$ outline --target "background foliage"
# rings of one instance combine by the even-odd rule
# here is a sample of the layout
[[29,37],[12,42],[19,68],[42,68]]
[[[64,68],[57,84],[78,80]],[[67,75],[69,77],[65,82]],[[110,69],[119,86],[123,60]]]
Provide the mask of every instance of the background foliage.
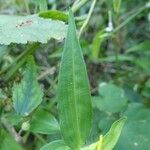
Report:
[[[66,26],[60,21],[68,22],[68,8],[71,7],[74,12],[78,32],[80,36],[80,41],[86,64],[91,87],[93,114],[93,121],[91,133],[87,140],[86,145],[93,143],[99,140],[99,134],[105,135],[109,130],[113,122],[124,116],[128,117],[118,142],[114,149],[117,150],[148,150],[150,141],[150,132],[149,128],[150,124],[150,58],[150,8],[148,0],[128,0],[124,1],[118,0],[97,0],[95,7],[93,1],[89,0],[84,0],[84,4],[78,7],[78,1],[66,0],[51,0],[47,1],[35,0],[10,0],[4,1],[0,0],[0,33],[2,33],[7,26],[11,28],[16,20],[12,21],[8,21],[6,27],[1,19],[1,15],[15,15],[28,16],[49,10],[57,10],[65,12],[59,18],[54,11],[49,16],[58,25],[61,32],[58,31],[49,35],[37,36],[35,40],[24,39],[23,43],[30,41],[26,44],[18,44],[12,43],[9,45],[5,44],[9,41],[1,42],[0,49],[0,144],[0,150],[8,150],[10,145],[11,149],[19,150],[23,149],[32,150],[37,150],[44,146],[45,144],[56,140],[52,145],[56,148],[61,145],[63,149],[69,149],[61,139],[60,128],[58,118],[57,101],[56,96],[59,66],[64,43],[62,39],[65,35],[60,28],[61,24],[65,27],[63,31],[66,31]],[[18,107],[13,108],[13,102],[17,101],[17,97],[23,97],[27,94],[19,91],[28,91],[28,85],[23,85],[31,82],[35,85],[38,84],[37,81],[41,84],[35,89],[31,89],[35,92],[30,91],[30,98],[37,97],[33,93],[38,93],[39,102],[34,108],[42,101],[41,105],[29,115],[27,114],[33,110],[26,104],[23,110],[18,110]],[[44,38],[44,43],[51,37],[55,38],[60,40],[51,39],[45,44],[31,42],[36,41],[41,42],[41,37]],[[17,36],[5,30],[4,35],[10,35],[15,42]],[[30,61],[29,55],[33,55],[35,59],[35,67]],[[17,90],[11,90],[15,82]],[[27,117],[22,117],[15,112],[15,110],[19,113]],[[3,39],[2,34],[0,35],[0,39]],[[28,70],[32,70],[31,75]],[[33,25],[33,34],[35,25]],[[28,72],[25,76],[24,72]],[[39,33],[35,32],[35,35]]]

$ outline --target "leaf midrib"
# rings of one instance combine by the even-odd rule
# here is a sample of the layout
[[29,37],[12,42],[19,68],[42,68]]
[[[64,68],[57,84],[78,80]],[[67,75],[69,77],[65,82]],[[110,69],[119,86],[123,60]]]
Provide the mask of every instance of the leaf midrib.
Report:
[[[76,86],[75,82],[76,84],[75,80],[76,82],[75,76],[76,78],[74,70],[75,66],[74,55],[74,50],[73,46],[74,46],[73,42],[71,42],[72,50],[72,58],[73,62],[72,60],[72,65],[73,75],[72,73],[73,77],[73,91],[74,97],[75,111],[76,118],[77,128],[77,132],[80,138],[80,142],[81,142],[80,129],[78,116],[77,109],[76,96],[75,94]],[[70,40],[73,41],[73,39]],[[81,143],[80,144],[81,146]]]
[[[29,71],[28,69],[29,75],[27,73],[28,78],[27,76],[27,79],[32,79],[28,81],[29,82],[25,81],[27,85],[25,89],[24,95],[25,95],[23,99],[24,103],[25,102],[23,106],[22,104],[22,110],[21,114],[29,113],[30,112],[25,112],[25,110],[28,110],[29,106],[28,107],[29,99],[33,98],[32,97],[32,90],[33,90],[32,86],[34,82],[34,71],[36,70],[33,70],[31,71],[32,66],[29,66]],[[32,65],[31,63],[30,65]]]

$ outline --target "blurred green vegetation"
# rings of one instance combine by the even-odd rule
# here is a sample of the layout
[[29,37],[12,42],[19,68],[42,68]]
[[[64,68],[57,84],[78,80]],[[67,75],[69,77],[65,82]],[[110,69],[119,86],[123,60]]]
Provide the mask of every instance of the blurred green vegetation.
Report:
[[[44,2],[39,0],[10,0],[4,1],[0,0],[0,14],[13,15],[23,15],[37,14],[51,10],[57,10],[61,11],[66,15],[70,6],[73,9],[75,16],[78,32],[80,35],[80,42],[82,47],[90,81],[94,112],[93,127],[89,138],[87,144],[97,141],[100,134],[105,134],[109,129],[112,123],[122,116],[129,117],[118,142],[114,150],[148,150],[150,141],[150,132],[149,128],[150,124],[150,1],[144,0],[97,0],[93,10],[91,8],[93,0],[80,0],[85,1],[82,5],[78,5],[79,0],[49,0]],[[8,46],[0,45],[0,119],[0,150],[8,150],[6,142],[10,144],[12,150],[18,150],[22,149],[33,150],[39,150],[44,144],[54,140],[59,140],[61,137],[56,119],[58,118],[57,103],[55,99],[57,86],[59,64],[64,43],[62,40],[58,41],[50,39],[47,44],[33,43],[28,43],[27,45],[15,44],[11,44]],[[43,130],[36,127],[27,131],[22,130],[21,125],[29,118],[21,118],[16,115],[12,106],[11,92],[13,83],[21,80],[25,64],[26,59],[29,54],[33,54],[35,58],[38,68],[38,80],[42,85],[44,89],[44,98],[42,104],[39,109],[43,109],[47,112],[41,112],[41,118],[45,121],[43,117],[49,112],[54,116],[46,119],[52,119],[52,123],[56,125],[54,129],[47,129],[48,124],[40,124],[38,116],[35,114],[34,126],[38,122]],[[87,20],[87,24],[83,25]],[[89,12],[90,8],[92,13]],[[16,140],[19,144],[14,141]]]

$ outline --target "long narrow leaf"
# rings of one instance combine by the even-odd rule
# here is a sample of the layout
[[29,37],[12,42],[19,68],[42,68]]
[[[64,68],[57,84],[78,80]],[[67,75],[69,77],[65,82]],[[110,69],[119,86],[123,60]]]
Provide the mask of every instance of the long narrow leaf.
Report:
[[127,119],[126,117],[123,117],[121,118],[112,124],[112,125],[108,133],[104,136],[103,141],[103,150],[112,150],[118,141],[119,138],[123,127]]
[[72,13],[70,10],[69,21],[69,26],[67,36],[63,53],[58,82],[58,106],[60,118],[60,125],[63,137],[66,143],[74,150],[79,150],[89,134],[91,127],[92,109],[91,104],[91,100],[89,84],[85,64],[83,57],[81,48],[76,34],[76,30],[74,18]]

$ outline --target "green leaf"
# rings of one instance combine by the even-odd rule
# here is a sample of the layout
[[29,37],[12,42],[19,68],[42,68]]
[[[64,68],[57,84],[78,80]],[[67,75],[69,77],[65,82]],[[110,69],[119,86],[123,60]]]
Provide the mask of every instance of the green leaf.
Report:
[[105,40],[105,36],[104,38],[100,38],[100,36],[104,34],[104,30],[100,30],[95,36],[92,43],[92,49],[91,53],[92,59],[93,59],[97,60],[99,57],[99,55],[102,56],[102,50],[101,45],[104,40]]
[[24,76],[21,83],[19,84],[14,84],[13,89],[13,104],[15,109],[17,113],[23,116],[27,116],[30,113],[41,103],[43,95],[43,92],[41,88],[36,79],[37,77],[36,71],[36,67],[34,61],[32,57],[29,57],[28,59],[28,63],[26,69],[24,73]]
[[103,83],[99,85],[99,90],[100,96],[96,97],[93,98],[93,100],[94,106],[98,108],[99,110],[111,113],[119,112],[120,111],[127,105],[127,101],[125,97],[124,90],[120,88],[113,84],[110,83],[106,84],[108,83]]
[[5,131],[0,128],[0,150],[22,150],[22,149],[16,141]]
[[138,52],[142,52],[143,53],[145,51],[149,51],[150,49],[150,41],[143,41],[145,42],[135,45],[127,50],[127,53]]
[[122,117],[124,118],[121,118],[113,123],[109,131],[104,137],[101,134],[99,141],[96,142],[91,144],[92,145],[87,146],[81,149],[84,150],[112,150],[116,144],[118,140],[121,133],[123,127],[126,120],[126,117]]
[[[13,76],[15,73],[16,72],[20,69],[18,68],[22,68],[21,67],[26,61],[27,57],[23,57],[25,58],[20,59],[20,61],[16,62],[14,62],[11,64],[12,66],[8,68],[8,70],[3,78],[4,78],[5,81],[9,80],[12,76],[13,78]],[[14,64],[13,65],[13,63],[14,63]]]
[[9,49],[7,49],[7,46],[1,45],[0,46],[0,63],[3,58],[5,54],[6,55],[8,53]]
[[81,48],[77,37],[75,23],[74,18],[72,12],[70,12],[69,20],[69,24],[67,36],[63,53],[58,82],[58,105],[60,121],[60,125],[63,137],[68,146],[72,148],[72,149],[79,150],[81,146],[84,143],[86,139],[89,134],[91,127],[92,114],[91,99],[90,91],[88,78],[84,61]]
[[106,113],[101,111],[101,116],[100,114],[99,119],[100,117],[98,125],[99,129],[100,131],[101,129],[101,134],[105,135],[111,127],[111,125],[112,125],[115,120],[116,122],[116,118],[112,115],[106,114]]
[[97,150],[97,143],[98,142],[94,143],[88,146],[82,148],[81,150]]
[[30,123],[30,131],[34,132],[35,133],[48,134],[52,134],[60,131],[59,125],[57,121],[53,115],[52,117],[52,114],[47,111],[43,110],[44,109],[40,109],[38,110],[32,115],[32,119]]
[[[118,54],[117,56],[117,60],[120,62],[129,61],[129,62],[133,62],[134,61],[134,57],[127,55],[122,54]],[[116,56],[115,55],[112,55],[98,59],[98,62],[112,62],[110,63],[115,62],[116,62]]]
[[115,150],[148,150],[150,145],[150,129],[149,131],[150,123],[150,109],[145,107],[145,106],[139,103],[131,103],[128,108],[124,114],[128,119],[123,129],[122,133],[120,137],[117,145],[116,146]]
[[41,150],[72,150],[67,146],[66,145],[64,142],[65,141],[59,140],[55,141],[52,142],[47,144],[40,149]]
[[142,90],[142,95],[145,97],[149,98],[150,96],[150,79],[146,81],[144,87],[143,92]]
[[32,45],[28,47],[30,48],[28,48],[20,55],[9,65],[7,66],[9,67],[4,68],[0,73],[1,77],[5,72],[5,76],[2,78],[6,81],[13,77],[15,74],[19,69],[20,67],[21,69],[21,66],[25,64],[26,60],[28,57],[30,55],[35,51],[38,49],[40,44],[38,43],[33,43],[35,44],[30,44]]
[[141,70],[143,72],[148,75],[150,75],[150,68],[149,70],[150,66],[150,63],[149,58],[145,58],[147,57],[138,59],[136,58],[135,62],[134,60],[135,65],[139,67]]
[[122,118],[113,123],[108,133],[104,136],[102,146],[102,150],[112,150],[116,144],[118,140],[121,133],[123,127],[125,123],[127,118],[125,117]]
[[50,10],[48,11],[39,13],[39,16],[45,18],[50,18],[54,20],[60,20],[66,22],[68,22],[68,15],[60,11],[56,10]]
[[2,89],[0,89],[0,101],[7,98],[6,94],[4,93]]
[[10,112],[12,113],[8,113],[3,116],[7,119],[7,120],[9,123],[10,124],[14,126],[14,125],[18,125],[19,123],[23,121],[23,118],[15,112]]
[[121,4],[122,0],[113,0],[113,4],[114,10],[117,14],[118,13],[120,12]]
[[45,18],[38,17],[38,15],[23,16],[14,16],[0,15],[0,44],[8,45],[11,43],[20,43],[25,44],[29,41],[30,42],[38,42],[45,43],[51,38],[59,39],[63,39],[66,35],[67,26],[64,23],[64,22],[48,19],[43,19]]

